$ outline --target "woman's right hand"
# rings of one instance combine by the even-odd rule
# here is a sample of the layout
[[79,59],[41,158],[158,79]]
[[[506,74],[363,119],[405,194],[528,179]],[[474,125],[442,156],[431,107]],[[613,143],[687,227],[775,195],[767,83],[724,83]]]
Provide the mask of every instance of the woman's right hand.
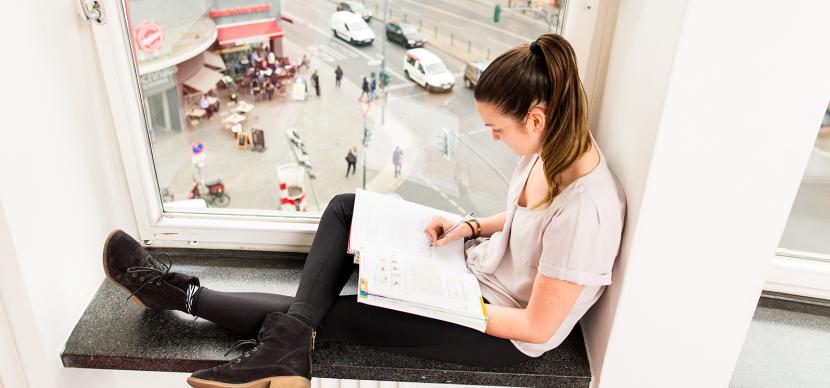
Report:
[[454,229],[448,234],[442,238],[438,239],[444,232],[452,227],[455,223],[441,216],[435,215],[429,222],[424,230],[431,242],[431,246],[438,247],[461,238],[473,235],[472,232],[468,226],[464,224],[460,225]]

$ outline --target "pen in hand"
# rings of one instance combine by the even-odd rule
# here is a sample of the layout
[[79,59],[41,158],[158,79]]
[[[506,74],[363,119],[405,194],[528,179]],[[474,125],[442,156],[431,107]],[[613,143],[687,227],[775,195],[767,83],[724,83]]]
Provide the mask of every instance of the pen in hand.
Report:
[[[463,224],[469,217],[473,217],[475,212],[471,211],[466,215],[466,216],[462,217],[460,221],[459,221],[441,234],[435,241],[441,240],[443,238],[448,234],[459,226]],[[434,246],[434,241],[432,241],[431,243],[430,241],[430,246]]]

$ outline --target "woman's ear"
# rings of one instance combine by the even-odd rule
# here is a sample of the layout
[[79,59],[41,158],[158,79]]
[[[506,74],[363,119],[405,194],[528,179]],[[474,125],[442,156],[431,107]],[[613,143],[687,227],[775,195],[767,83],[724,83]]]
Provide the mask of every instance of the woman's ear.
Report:
[[540,133],[544,130],[546,123],[546,115],[544,109],[537,106],[530,109],[528,113],[528,119],[529,129],[534,133]]

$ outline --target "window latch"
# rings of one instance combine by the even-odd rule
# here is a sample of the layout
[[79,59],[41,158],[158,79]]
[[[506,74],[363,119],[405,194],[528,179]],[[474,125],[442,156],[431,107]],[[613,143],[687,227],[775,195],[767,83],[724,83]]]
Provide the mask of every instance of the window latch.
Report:
[[82,9],[84,14],[85,19],[90,22],[94,21],[99,24],[105,24],[104,20],[103,15],[99,1],[95,0],[88,4],[86,0],[79,0]]

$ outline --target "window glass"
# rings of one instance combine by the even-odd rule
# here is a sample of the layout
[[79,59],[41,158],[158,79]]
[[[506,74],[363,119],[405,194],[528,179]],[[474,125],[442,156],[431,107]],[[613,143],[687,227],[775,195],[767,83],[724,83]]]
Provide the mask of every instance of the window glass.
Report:
[[364,30],[368,29],[368,26],[364,23],[355,22],[353,23],[348,23],[346,28],[352,31],[357,31]]
[[436,74],[448,72],[448,70],[446,66],[442,63],[434,63],[426,66],[426,72],[429,74]]
[[830,239],[827,234],[830,229],[830,104],[825,113],[803,177],[796,197],[783,235],[779,246],[786,249],[799,256],[830,261]]
[[[475,110],[472,89],[465,86],[465,66],[474,61],[488,62],[509,48],[532,41],[542,33],[560,30],[563,1],[517,2],[463,1],[367,0],[356,3],[355,10],[363,5],[375,38],[370,44],[355,45],[333,34],[331,17],[338,4],[324,0],[124,0],[142,98],[141,102],[156,175],[166,212],[204,212],[232,214],[262,210],[264,214],[293,214],[297,211],[322,211],[334,195],[364,187],[456,213],[471,211],[484,216],[504,210],[507,182],[518,159],[506,146],[493,140]],[[427,40],[423,48],[439,57],[444,64],[428,65],[427,72],[449,71],[456,80],[451,90],[440,92],[426,89],[409,78],[403,69],[406,47],[385,38],[384,6],[391,10],[387,21],[406,24],[407,33],[417,31]],[[344,160],[352,146],[358,151],[354,165]],[[336,67],[342,68],[342,78],[337,82]]]

